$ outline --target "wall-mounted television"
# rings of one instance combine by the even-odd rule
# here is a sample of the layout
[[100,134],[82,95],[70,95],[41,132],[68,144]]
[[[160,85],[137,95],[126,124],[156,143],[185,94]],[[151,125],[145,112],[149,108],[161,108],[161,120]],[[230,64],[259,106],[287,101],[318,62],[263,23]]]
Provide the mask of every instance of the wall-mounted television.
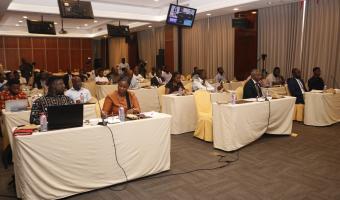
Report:
[[69,0],[58,0],[58,3],[61,17],[64,18],[69,18],[88,19],[94,19],[94,17],[91,2],[89,1]]
[[170,4],[167,18],[166,23],[171,25],[175,25],[187,27],[192,27],[194,23],[196,13],[197,9],[192,8],[178,5],[172,4]]
[[55,26],[53,21],[35,21],[27,20],[27,24],[28,30],[29,33],[42,34],[56,35],[56,33]]

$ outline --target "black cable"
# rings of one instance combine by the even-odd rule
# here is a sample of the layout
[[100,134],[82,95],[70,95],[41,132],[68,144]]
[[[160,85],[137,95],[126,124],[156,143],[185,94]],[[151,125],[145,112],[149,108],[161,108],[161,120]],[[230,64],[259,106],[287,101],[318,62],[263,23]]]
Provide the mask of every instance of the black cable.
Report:
[[116,145],[114,138],[114,135],[110,127],[108,126],[104,126],[108,128],[111,134],[112,139],[114,148],[115,158],[116,162],[122,171],[123,171],[126,181],[123,188],[121,189],[114,190],[114,189],[109,188],[110,190],[115,191],[121,191],[125,190],[127,186],[127,182],[129,181],[125,170],[124,169],[121,165],[118,159]]
[[268,106],[269,104],[268,112],[269,110],[268,117],[268,121],[266,131],[268,130],[270,124],[271,110],[271,103],[269,99],[268,102]]
[[232,160],[230,160],[222,161],[223,158],[225,158],[225,155],[216,155],[220,157],[220,159],[218,161],[219,164],[221,162],[226,164],[220,166],[209,168],[201,168],[188,171],[176,173],[163,175],[164,176],[152,176],[140,179],[141,180],[155,179],[160,178],[172,176],[182,175],[191,173],[199,171],[210,171],[223,168],[228,166],[230,164],[239,160],[239,151],[237,151],[236,158]]

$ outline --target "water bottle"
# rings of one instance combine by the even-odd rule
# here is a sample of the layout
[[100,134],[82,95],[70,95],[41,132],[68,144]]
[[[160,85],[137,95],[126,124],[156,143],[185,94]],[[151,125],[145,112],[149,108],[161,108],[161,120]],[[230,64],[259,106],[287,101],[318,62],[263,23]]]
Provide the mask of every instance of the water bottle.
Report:
[[40,116],[40,131],[42,132],[46,132],[47,130],[47,125],[48,121],[47,123],[47,118],[45,114],[43,112]]
[[232,92],[231,95],[231,104],[234,105],[236,104],[236,100],[237,98],[235,92]]
[[84,96],[82,92],[80,95],[80,103],[84,103]]
[[327,90],[327,85],[324,85],[324,90]]
[[119,116],[119,120],[122,122],[126,121],[125,120],[125,111],[123,107],[122,106],[120,107],[119,108],[118,112]]

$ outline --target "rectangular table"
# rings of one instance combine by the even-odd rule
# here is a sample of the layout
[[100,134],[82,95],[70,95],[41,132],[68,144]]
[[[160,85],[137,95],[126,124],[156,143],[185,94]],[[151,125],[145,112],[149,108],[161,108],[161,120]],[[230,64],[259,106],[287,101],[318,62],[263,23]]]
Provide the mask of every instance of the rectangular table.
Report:
[[335,123],[340,122],[340,93],[333,94],[327,93],[320,93],[306,92],[304,95],[305,101],[304,120],[304,124],[314,126],[327,126]]
[[112,136],[108,128],[111,128],[116,146],[116,152],[118,161],[126,172],[129,181],[135,179],[162,172],[170,169],[170,128],[171,116],[160,113],[154,113],[154,118],[134,121],[129,121],[122,123],[105,126],[90,126],[39,133],[29,136],[16,136],[14,140],[14,167],[17,192],[17,196],[23,199],[58,199],[124,182],[126,181],[123,171],[119,167],[116,161],[115,151]]
[[[294,107],[295,105],[295,97],[288,97],[280,99],[272,100],[270,102],[253,102],[249,103],[232,105],[230,104],[221,104],[213,103],[213,137],[214,147],[226,151],[232,151],[243,147],[261,137],[264,133],[280,135],[290,135],[292,128]],[[268,127],[268,118],[270,119]],[[270,112],[270,118],[268,117]]]
[[[18,112],[6,112],[4,109],[1,122],[1,126],[4,138],[4,143],[7,143],[6,146],[8,145],[8,140],[11,146],[12,146],[12,140],[13,138],[11,133],[13,128],[18,126],[23,125],[29,124],[30,115],[31,111],[30,110]],[[96,109],[95,104],[89,104],[84,106],[84,120],[89,119],[97,118]]]
[[[180,134],[194,131],[196,129],[197,121],[197,114],[194,97],[193,95],[184,96],[168,95],[162,95],[162,112],[172,115],[171,134]],[[211,102],[224,101],[230,101],[230,93],[211,93]]]
[[141,89],[133,90],[128,90],[135,94],[138,100],[142,112],[147,112],[154,111],[159,112],[160,110],[160,104],[158,92],[157,88],[146,89],[142,88]]

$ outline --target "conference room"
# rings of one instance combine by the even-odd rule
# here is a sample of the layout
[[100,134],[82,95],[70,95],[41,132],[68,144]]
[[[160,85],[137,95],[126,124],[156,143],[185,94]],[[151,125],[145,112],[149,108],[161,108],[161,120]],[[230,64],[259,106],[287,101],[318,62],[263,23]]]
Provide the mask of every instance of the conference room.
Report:
[[0,199],[46,200],[55,199],[80,200],[137,199],[340,199],[340,136],[340,0],[217,0],[211,1],[193,0],[0,0],[0,156]]

